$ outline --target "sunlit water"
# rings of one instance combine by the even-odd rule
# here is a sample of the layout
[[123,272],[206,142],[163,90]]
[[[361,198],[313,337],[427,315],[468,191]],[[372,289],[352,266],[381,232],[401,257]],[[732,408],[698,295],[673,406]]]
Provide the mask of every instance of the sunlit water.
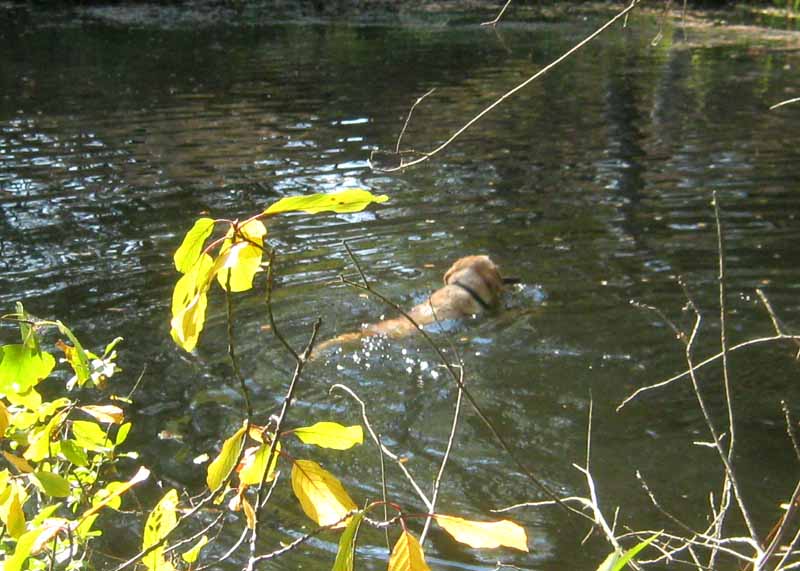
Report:
[[[620,525],[665,527],[633,475],[638,468],[665,505],[697,525],[721,473],[712,450],[691,445],[708,438],[686,383],[648,394],[617,414],[613,409],[631,390],[684,370],[683,348],[660,317],[631,306],[631,299],[657,306],[687,332],[693,323],[676,277],[681,275],[705,318],[696,353],[702,357],[718,350],[717,240],[710,192],[719,191],[726,240],[731,342],[772,333],[771,325],[753,290],[762,286],[789,329],[800,317],[798,256],[800,160],[798,107],[767,111],[768,106],[800,92],[798,52],[756,40],[707,45],[702,31],[672,29],[654,46],[655,22],[635,16],[626,30],[617,29],[499,108],[433,161],[397,175],[374,173],[366,162],[372,148],[392,149],[410,104],[429,89],[438,88],[416,111],[403,143],[418,150],[430,150],[488,102],[540,68],[590,31],[596,22],[503,25],[496,33],[472,23],[312,24],[125,27],[78,17],[38,24],[19,14],[0,33],[0,308],[8,312],[19,299],[36,315],[64,319],[91,346],[123,335],[121,393],[145,370],[131,413],[136,427],[133,440],[159,479],[201,489],[204,473],[191,458],[210,452],[241,423],[243,403],[227,364],[223,298],[212,296],[209,324],[195,356],[174,348],[168,334],[169,296],[176,277],[170,255],[198,216],[247,217],[280,197],[357,186],[390,195],[391,201],[358,214],[288,217],[271,222],[269,239],[277,253],[274,308],[280,328],[296,347],[302,348],[319,316],[324,339],[392,314],[390,309],[337,282],[340,275],[357,276],[341,242],[348,241],[376,289],[409,308],[438,286],[449,263],[464,255],[486,253],[523,284],[510,290],[503,314],[445,326],[434,338],[464,359],[467,385],[523,462],[560,493],[586,494],[584,482],[571,463],[584,463],[589,401],[594,398],[593,469],[608,516],[621,504]],[[428,490],[445,448],[457,391],[433,353],[419,338],[346,347],[309,364],[289,419],[293,426],[324,420],[360,422],[358,403],[328,389],[344,383],[364,398],[374,426]],[[742,479],[761,529],[767,531],[794,484],[794,460],[782,425],[781,398],[796,409],[797,384],[792,345],[733,354]],[[486,519],[493,508],[541,498],[466,406],[438,501],[441,512]],[[464,549],[437,531],[425,550],[438,568],[491,569],[500,560],[529,569],[594,569],[608,549],[599,538],[579,547],[584,527],[552,507],[512,512],[529,531],[531,554]],[[266,326],[263,278],[255,290],[236,299],[236,335],[244,373],[262,423],[282,400],[293,366]],[[291,442],[292,455],[317,459],[339,476],[358,503],[381,497],[380,469],[374,445],[334,454]],[[288,481],[279,486],[263,551],[311,529],[290,496]],[[276,564],[284,569],[330,567],[337,536],[325,534]],[[389,494],[412,513],[425,510],[396,468],[388,466]],[[386,568],[382,533],[363,533],[362,569]],[[707,367],[702,377],[714,411],[722,413],[719,367]],[[118,545],[121,555],[137,547],[124,523],[117,523]],[[237,535],[242,523],[232,521],[213,551],[220,555]],[[242,554],[219,568],[239,569]]]

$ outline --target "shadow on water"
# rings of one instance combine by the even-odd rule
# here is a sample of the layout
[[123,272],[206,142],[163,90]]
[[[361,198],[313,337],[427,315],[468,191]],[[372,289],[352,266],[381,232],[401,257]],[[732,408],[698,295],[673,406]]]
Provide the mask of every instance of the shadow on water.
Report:
[[[622,521],[659,521],[632,475],[639,467],[664,500],[688,518],[697,517],[720,474],[710,452],[690,446],[703,432],[686,385],[649,395],[617,415],[613,409],[632,389],[682,370],[682,351],[660,319],[630,307],[631,298],[655,304],[686,326],[676,275],[684,275],[709,324],[698,352],[715,352],[716,240],[709,192],[719,190],[726,232],[732,332],[735,341],[770,332],[769,322],[752,291],[763,286],[787,324],[797,322],[800,153],[795,138],[800,122],[794,108],[768,113],[767,106],[799,92],[798,53],[780,47],[684,42],[685,31],[672,30],[654,47],[655,24],[641,16],[625,31],[617,30],[492,114],[435,161],[395,176],[373,173],[365,162],[371,148],[391,148],[410,102],[431,88],[438,89],[417,111],[405,139],[414,148],[429,149],[492,99],[555,57],[591,30],[591,22],[509,25],[494,33],[476,26],[295,24],[253,27],[213,26],[164,30],[73,21],[46,26],[20,25],[0,36],[5,62],[0,71],[0,304],[7,310],[20,298],[37,315],[62,318],[96,346],[121,333],[127,383],[147,366],[135,410],[136,442],[160,478],[199,488],[204,478],[191,457],[214,448],[241,420],[242,399],[229,381],[222,299],[214,298],[205,336],[196,355],[181,354],[167,334],[173,252],[187,228],[201,214],[229,218],[247,216],[282,196],[359,186],[390,195],[391,202],[363,213],[314,217],[294,215],[273,222],[269,237],[278,252],[275,312],[291,342],[301,345],[318,315],[327,338],[379,319],[388,310],[335,282],[340,273],[354,273],[340,242],[349,240],[377,288],[409,308],[437,287],[448,264],[464,254],[487,253],[524,284],[510,293],[506,316],[466,321],[436,335],[464,356],[471,389],[520,455],[556,490],[582,492],[580,477],[570,466],[583,456],[589,394],[595,398],[595,472],[608,506],[623,504]],[[423,483],[432,479],[446,442],[456,392],[420,339],[348,348],[311,364],[291,419],[298,425],[324,419],[359,422],[356,404],[327,392],[335,382],[349,385],[369,403],[371,417],[388,443],[405,455]],[[791,352],[777,347],[732,358],[741,409],[743,477],[764,528],[775,519],[774,505],[793,480],[777,401],[797,402]],[[442,511],[470,516],[537,497],[473,414],[465,412],[440,501]],[[531,535],[531,555],[464,550],[435,533],[430,558],[440,567],[492,569],[498,558],[529,569],[594,568],[606,552],[600,540],[577,550],[577,536],[560,514],[545,510],[516,513]],[[292,366],[268,332],[261,288],[236,302],[237,329],[244,370],[262,420],[280,403]],[[367,445],[343,455],[296,449],[326,462],[360,502],[381,495],[375,450]],[[278,492],[282,512],[264,549],[308,528],[284,484]],[[331,534],[277,564],[283,568],[326,568],[337,546]],[[380,535],[365,533],[363,559],[366,568],[385,567]],[[390,471],[390,493],[415,510],[421,507],[398,474]]]

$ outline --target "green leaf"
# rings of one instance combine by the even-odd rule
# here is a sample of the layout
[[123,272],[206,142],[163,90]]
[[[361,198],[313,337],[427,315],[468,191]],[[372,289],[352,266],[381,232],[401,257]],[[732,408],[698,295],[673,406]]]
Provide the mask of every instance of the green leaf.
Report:
[[[239,479],[241,484],[248,485],[259,485],[263,478],[271,446],[269,443],[263,443],[253,455],[247,458],[243,459],[243,466],[239,473]],[[278,442],[270,466],[269,473],[264,481],[268,482],[274,480],[274,474],[281,448],[280,442]]]
[[118,429],[117,434],[115,440],[115,445],[118,446],[125,442],[132,427],[132,423],[129,422],[124,424]]
[[28,321],[33,321],[30,315],[26,312],[22,303],[20,302],[16,302],[16,310],[19,321],[19,325],[22,343],[22,344],[38,354],[40,352],[40,348],[35,330]]
[[198,260],[202,252],[205,241],[212,234],[214,227],[214,220],[207,218],[199,218],[185,236],[182,243],[174,255],[174,261],[176,269],[185,275],[194,265]]
[[113,446],[105,431],[96,422],[87,421],[72,421],[72,431],[77,445],[87,450],[103,452],[110,450]]
[[341,450],[345,450],[350,448],[357,444],[363,443],[363,428],[359,425],[355,425],[346,427],[340,424],[333,422],[326,422],[322,421],[308,427],[297,428],[293,432],[303,443],[316,445],[320,447]]
[[88,456],[85,450],[79,446],[77,444],[74,440],[69,439],[61,440],[61,448],[60,450],[62,454],[68,461],[77,466],[83,467],[87,467],[89,464]]
[[0,347],[0,393],[23,393],[42,380],[49,376],[55,365],[55,359],[48,352],[37,352],[21,344],[13,344]]
[[183,560],[188,563],[194,563],[197,559],[202,549],[209,541],[207,536],[203,535],[200,539],[192,548],[185,552],[181,554]]
[[236,465],[245,439],[245,427],[243,426],[232,436],[225,441],[219,454],[215,460],[208,466],[207,477],[207,485],[212,492],[220,488]]
[[[178,494],[176,490],[172,489],[165,494],[150,514],[146,522],[143,537],[142,549],[145,550],[152,546],[157,544],[173,530],[177,524],[177,516]],[[172,565],[165,560],[164,555],[165,546],[161,545],[146,555],[141,562],[152,571],[165,571],[175,569]]]
[[659,532],[646,539],[622,554],[615,552],[610,553],[596,571],[622,571],[627,564],[641,551],[656,539],[661,534]]
[[67,337],[73,345],[72,350],[65,349],[65,354],[67,359],[74,371],[77,378],[77,383],[80,388],[90,378],[91,372],[90,360],[82,345],[70,329],[60,321],[56,322],[60,332]]
[[372,202],[382,203],[388,200],[388,196],[384,195],[376,196],[364,189],[350,189],[331,193],[289,197],[281,199],[266,209],[263,214],[271,215],[294,211],[301,211],[311,214],[327,211],[341,213],[357,212],[363,210]]
[[51,472],[41,471],[34,472],[35,481],[44,492],[48,495],[55,498],[64,498],[70,496],[70,484],[66,479],[59,475]]
[[19,537],[14,551],[14,555],[4,561],[4,571],[21,571],[25,563],[31,554],[32,549],[39,537],[47,528],[41,527],[23,534]]
[[354,567],[356,540],[359,527],[365,515],[363,512],[357,512],[349,521],[347,526],[341,535],[337,554],[332,571],[353,571]]

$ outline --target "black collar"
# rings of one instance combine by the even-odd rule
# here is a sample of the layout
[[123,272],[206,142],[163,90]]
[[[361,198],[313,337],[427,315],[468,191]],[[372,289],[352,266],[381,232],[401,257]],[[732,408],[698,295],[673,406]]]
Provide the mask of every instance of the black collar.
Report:
[[485,310],[490,310],[491,306],[473,289],[469,286],[459,281],[455,281],[450,284],[459,287],[465,291]]

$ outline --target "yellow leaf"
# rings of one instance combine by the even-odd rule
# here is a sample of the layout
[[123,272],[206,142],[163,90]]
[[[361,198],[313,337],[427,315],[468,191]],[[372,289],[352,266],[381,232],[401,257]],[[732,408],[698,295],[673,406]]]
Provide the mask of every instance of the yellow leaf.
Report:
[[[225,265],[217,275],[217,281],[226,290],[230,273],[230,292],[239,292],[251,289],[254,276],[259,269],[261,263],[263,251],[263,240],[267,231],[263,223],[257,220],[252,220],[238,229],[241,236],[237,236],[234,245],[231,240],[232,232],[230,232],[220,251],[220,257],[230,250],[231,254],[226,261]],[[231,250],[238,248],[235,252]]]
[[437,523],[455,539],[460,542],[475,548],[495,548],[501,546],[505,546],[528,552],[527,536],[524,528],[515,523],[508,520],[504,520],[489,522],[483,522],[468,520],[452,516],[440,515],[433,516]]
[[245,514],[248,529],[255,529],[256,521],[256,517],[255,512],[253,507],[244,495],[241,498],[241,505]]
[[11,418],[7,408],[4,403],[0,400],[0,439],[4,437],[6,430],[10,424]]
[[11,464],[21,473],[32,473],[34,470],[32,466],[23,458],[14,455],[7,451],[3,451],[2,453],[6,460]]
[[220,488],[236,465],[244,442],[245,434],[245,427],[243,426],[232,436],[225,441],[219,454],[215,460],[208,466],[207,475],[207,485],[212,492]]
[[[177,524],[177,515],[178,495],[176,490],[172,489],[165,494],[150,514],[145,525],[142,549],[145,550],[150,547],[157,544],[171,532]],[[166,561],[164,557],[165,545],[161,544],[142,559],[143,564],[152,571],[167,571],[175,568]]]
[[171,336],[176,343],[187,352],[191,352],[196,346],[201,332],[204,326],[207,303],[207,295],[203,292],[199,292],[192,300],[182,311],[171,320]]
[[319,525],[324,526],[338,524],[333,527],[339,528],[347,525],[346,517],[348,513],[356,509],[356,505],[341,485],[340,481],[315,462],[308,460],[297,460],[294,464],[292,470],[292,487],[295,495],[298,499],[305,514]]
[[384,195],[376,196],[364,189],[350,189],[331,193],[289,197],[284,198],[271,205],[262,213],[271,215],[294,211],[301,211],[311,214],[327,211],[342,213],[357,212],[362,210],[373,202],[382,203],[388,200],[388,196]]
[[79,521],[83,521],[97,512],[104,507],[109,505],[117,498],[127,491],[136,484],[145,480],[150,476],[150,471],[144,467],[140,467],[137,472],[125,485],[117,487],[107,496],[100,502],[83,513]]
[[191,548],[187,551],[181,554],[183,560],[188,563],[194,563],[197,559],[201,550],[209,541],[208,536],[203,535],[197,543]]
[[346,450],[357,444],[363,443],[363,428],[359,425],[355,425],[347,427],[334,422],[320,422],[308,427],[297,428],[292,432],[303,442],[307,444],[313,444],[325,448],[340,450]]
[[16,482],[12,482],[9,493],[0,507],[0,520],[5,524],[7,532],[14,538],[17,539],[26,531],[26,522],[23,508],[26,498],[25,492],[21,485]]
[[180,246],[174,255],[174,261],[176,269],[184,274],[190,271],[202,253],[204,242],[212,233],[214,226],[214,220],[207,218],[201,218],[194,222],[193,226],[186,234]]
[[113,405],[86,405],[79,407],[81,410],[94,417],[101,422],[108,423],[118,424],[122,422],[124,418],[124,413],[122,409]]
[[183,276],[179,279],[173,291],[172,304],[171,334],[174,341],[186,351],[192,351],[196,345],[204,324],[207,304],[207,298],[206,294],[216,265],[209,255],[203,254],[195,265]]
[[[42,404],[42,399],[40,394],[32,386],[29,389],[20,393],[11,392],[6,394],[6,399],[13,405],[17,405],[25,407],[28,411],[37,411]],[[17,422],[11,421],[16,426]],[[18,412],[15,416],[20,416]]]
[[[258,447],[256,451],[245,454],[239,469],[239,480],[242,485],[260,485],[266,469],[266,465],[271,446],[269,443],[265,443]],[[280,442],[276,446],[275,452],[270,465],[269,473],[264,481],[270,482],[274,479],[274,475],[281,447]]]
[[393,548],[388,565],[388,571],[429,571],[428,565],[426,564],[423,551],[417,539],[407,531],[404,530]]

